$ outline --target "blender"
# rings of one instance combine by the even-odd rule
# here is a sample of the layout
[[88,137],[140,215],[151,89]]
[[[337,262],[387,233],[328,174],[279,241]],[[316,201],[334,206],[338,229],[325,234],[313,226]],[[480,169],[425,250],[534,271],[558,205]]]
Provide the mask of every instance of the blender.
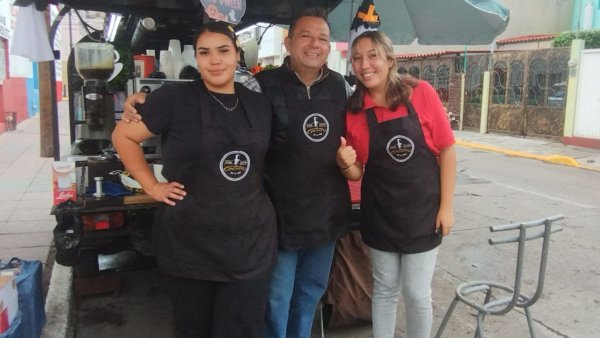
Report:
[[98,42],[80,42],[75,45],[75,67],[78,73],[84,81],[81,91],[83,114],[78,121],[79,127],[79,135],[72,148],[72,154],[77,155],[98,155],[103,153],[105,149],[111,146],[111,134],[115,124],[113,95],[108,92],[108,81],[114,70],[115,65],[114,57],[115,53],[113,44]]

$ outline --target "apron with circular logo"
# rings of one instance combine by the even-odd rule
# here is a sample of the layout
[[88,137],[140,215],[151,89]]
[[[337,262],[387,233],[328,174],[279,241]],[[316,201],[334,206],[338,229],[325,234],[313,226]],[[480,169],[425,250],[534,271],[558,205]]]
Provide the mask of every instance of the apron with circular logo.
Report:
[[280,249],[309,248],[324,244],[336,239],[346,232],[348,219],[351,208],[347,181],[341,174],[335,160],[337,149],[345,129],[345,97],[332,98],[336,90],[324,79],[325,83],[318,84],[320,90],[313,89],[313,97],[306,99],[306,93],[284,86],[280,87],[285,98],[288,122],[287,136],[284,145],[276,151],[277,164],[269,161],[270,187],[277,212]]
[[[162,238],[158,241],[162,256],[161,267],[172,260],[177,270],[174,274],[192,278],[224,281],[253,278],[271,269],[276,249],[276,226],[274,209],[263,186],[264,159],[270,137],[270,127],[258,125],[256,115],[262,112],[243,109],[249,123],[238,123],[234,125],[218,126],[212,123],[207,90],[203,85],[199,110],[202,127],[194,144],[195,153],[190,155],[191,165],[181,168],[177,175],[185,185],[187,195],[173,207],[162,207],[162,220],[170,223],[160,225]],[[220,113],[242,113],[237,111]]]
[[361,232],[365,243],[378,250],[391,252],[412,253],[424,252],[434,248],[441,243],[441,233],[436,232],[435,224],[440,202],[440,169],[436,159],[426,144],[419,120],[413,106],[409,102],[407,116],[378,123],[373,109],[366,109],[366,114],[369,130],[369,157],[366,165],[361,188]]

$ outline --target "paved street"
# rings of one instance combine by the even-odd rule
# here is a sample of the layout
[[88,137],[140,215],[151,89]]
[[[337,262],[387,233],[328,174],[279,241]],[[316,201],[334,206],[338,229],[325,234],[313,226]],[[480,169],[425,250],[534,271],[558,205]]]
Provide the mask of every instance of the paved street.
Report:
[[[504,233],[489,233],[488,226],[545,217],[555,214],[563,214],[566,220],[559,222],[565,230],[553,235],[549,252],[549,260],[544,293],[542,297],[532,309],[537,331],[541,337],[591,337],[596,335],[597,325],[595,320],[600,314],[597,304],[600,291],[600,275],[592,257],[597,257],[600,246],[600,231],[597,220],[600,213],[600,173],[571,167],[559,166],[472,149],[459,148],[459,160],[456,196],[456,227],[453,233],[445,242],[438,260],[438,298],[434,297],[445,311],[452,296],[452,292],[444,292],[443,280],[454,280],[453,285],[468,280],[497,280],[510,285],[514,276],[515,245],[504,245],[490,246],[486,238],[506,236]],[[525,318],[520,309],[501,319],[490,317],[486,318],[486,326],[490,331],[490,336],[503,337],[527,337]],[[537,263],[539,259],[539,241],[531,241],[527,248],[525,273],[523,278],[525,294],[532,289],[537,278]],[[457,318],[466,319],[471,326],[475,324],[475,318],[457,314]],[[466,336],[465,332],[458,329],[447,337]]]

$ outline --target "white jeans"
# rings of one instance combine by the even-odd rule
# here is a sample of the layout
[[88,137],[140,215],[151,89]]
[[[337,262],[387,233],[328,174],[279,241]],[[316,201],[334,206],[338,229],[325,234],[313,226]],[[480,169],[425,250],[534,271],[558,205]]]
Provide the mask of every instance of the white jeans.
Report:
[[432,312],[431,285],[439,246],[434,249],[426,252],[414,254],[403,254],[391,252],[385,252],[370,248],[373,270],[374,285],[372,306],[373,328],[374,338],[394,338],[398,298],[401,289],[405,304],[406,321],[407,325],[406,331],[408,338],[429,338],[432,325]]

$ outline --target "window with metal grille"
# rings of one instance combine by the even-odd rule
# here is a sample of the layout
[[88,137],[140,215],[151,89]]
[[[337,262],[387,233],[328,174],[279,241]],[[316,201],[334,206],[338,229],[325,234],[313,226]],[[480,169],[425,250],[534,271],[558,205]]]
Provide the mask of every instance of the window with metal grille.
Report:
[[502,61],[499,61],[494,64],[493,73],[492,104],[505,104],[506,96],[507,72],[507,68],[506,63]]
[[550,62],[549,87],[547,91],[546,102],[546,106],[565,107],[566,101],[566,96],[568,73],[567,58],[555,58]]
[[428,82],[433,86],[435,86],[435,76],[431,67],[432,66],[426,66],[423,68],[422,79]]
[[449,92],[449,67],[446,65],[440,65],[436,71],[436,83],[435,87],[438,94],[442,102],[448,102]]
[[420,69],[418,67],[414,66],[409,69],[409,75],[410,75],[418,79],[420,78]]
[[545,62],[541,58],[537,58],[531,61],[528,83],[528,93],[527,104],[530,105],[539,106],[544,105],[544,89],[546,85],[547,72],[547,68]]
[[467,80],[466,103],[481,103],[482,89],[482,67],[478,64],[473,64],[468,67]]
[[510,66],[509,80],[508,95],[508,104],[513,105],[522,105],[523,80],[523,73],[524,65],[519,61],[513,61]]

